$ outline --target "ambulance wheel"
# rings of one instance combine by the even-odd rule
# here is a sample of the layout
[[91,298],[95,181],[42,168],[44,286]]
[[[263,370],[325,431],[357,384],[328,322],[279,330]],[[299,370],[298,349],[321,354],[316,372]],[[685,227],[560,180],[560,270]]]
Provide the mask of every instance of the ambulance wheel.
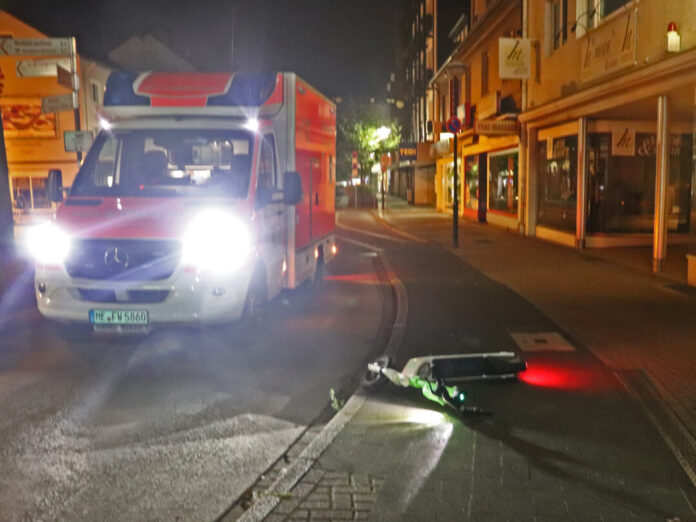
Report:
[[243,313],[242,311],[241,322],[245,327],[259,327],[263,321],[267,296],[265,278],[261,269],[258,269],[255,273],[247,293]]
[[325,267],[323,253],[321,250],[318,258],[314,274],[312,280],[312,288],[319,290],[321,290],[324,283]]
[[[378,389],[385,385],[388,380],[381,372],[374,372],[368,368],[363,375],[361,382],[361,385],[365,388],[372,390]],[[376,359],[372,364],[377,364],[382,368],[388,368],[390,363],[390,358],[386,354]]]

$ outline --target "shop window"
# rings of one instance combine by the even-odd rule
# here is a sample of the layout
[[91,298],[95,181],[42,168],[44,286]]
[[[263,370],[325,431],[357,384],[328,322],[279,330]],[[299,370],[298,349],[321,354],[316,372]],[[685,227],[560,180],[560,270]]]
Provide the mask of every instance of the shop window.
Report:
[[31,177],[31,185],[33,200],[33,208],[37,209],[42,208],[51,208],[51,204],[48,198],[47,187],[47,178],[41,177]]
[[[656,163],[656,135],[636,133],[636,155],[626,156],[611,155],[611,134],[591,134],[589,142],[587,231],[591,233],[648,233],[653,231]],[[692,158],[691,160],[692,136],[687,134],[673,134],[670,138],[670,167],[667,192],[667,228],[671,231],[688,231],[690,212]]]
[[20,212],[31,209],[31,186],[29,177],[14,177],[10,179],[12,182],[13,210]]
[[541,225],[575,232],[576,213],[577,167],[577,153],[578,141],[577,136],[554,138],[551,143],[552,149],[548,150],[549,144],[545,141],[539,142],[538,155],[538,164],[540,169],[538,177],[539,195],[537,222]]
[[23,213],[33,209],[47,209],[51,208],[51,204],[48,198],[46,186],[47,178],[43,177],[33,177],[24,176],[20,177],[11,177],[12,189],[12,199],[13,211]]
[[517,215],[518,201],[518,151],[489,155],[489,202],[488,209],[495,210]]
[[465,175],[464,198],[464,207],[469,209],[478,210],[479,204],[479,179],[478,156],[468,156],[465,160]]

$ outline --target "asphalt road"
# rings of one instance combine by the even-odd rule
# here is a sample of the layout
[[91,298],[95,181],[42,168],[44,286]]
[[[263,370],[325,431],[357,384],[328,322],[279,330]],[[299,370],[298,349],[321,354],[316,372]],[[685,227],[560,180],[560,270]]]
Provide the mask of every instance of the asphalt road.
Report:
[[[262,332],[252,335],[237,328],[171,329],[156,331],[149,336],[128,338],[88,337],[68,340],[56,326],[40,318],[26,298],[24,308],[6,301],[2,304],[5,314],[0,337],[0,520],[212,520],[221,515],[328,407],[330,388],[345,396],[355,388],[359,371],[382,347],[390,325],[391,293],[381,282],[375,255],[354,244],[339,242],[340,255],[329,265],[323,286],[285,293],[269,305]],[[27,288],[19,286],[16,294],[6,294],[17,300]]]

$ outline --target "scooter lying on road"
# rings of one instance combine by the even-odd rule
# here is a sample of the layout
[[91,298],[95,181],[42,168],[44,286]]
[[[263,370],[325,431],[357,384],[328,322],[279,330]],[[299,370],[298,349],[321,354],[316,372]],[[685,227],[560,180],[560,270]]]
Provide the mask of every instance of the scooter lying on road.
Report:
[[448,405],[461,414],[484,414],[488,412],[477,407],[464,405],[465,393],[452,383],[477,380],[506,379],[513,379],[527,367],[526,362],[513,352],[502,351],[489,353],[447,355],[434,355],[410,358],[401,372],[389,367],[390,358],[385,355],[368,364],[368,368],[363,378],[363,386],[368,389],[375,389],[389,382],[401,387],[410,387],[420,389],[425,397],[443,406]]

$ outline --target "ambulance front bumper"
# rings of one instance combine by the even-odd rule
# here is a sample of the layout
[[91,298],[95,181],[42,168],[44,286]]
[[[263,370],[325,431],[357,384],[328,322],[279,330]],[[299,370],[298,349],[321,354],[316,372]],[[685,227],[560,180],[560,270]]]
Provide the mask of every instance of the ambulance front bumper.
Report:
[[179,270],[166,280],[156,281],[114,281],[71,278],[63,267],[47,267],[39,265],[36,269],[35,290],[39,310],[44,317],[58,321],[91,324],[98,326],[122,325],[145,326],[178,323],[220,323],[237,320],[242,315],[251,275],[251,267],[245,267],[228,275],[204,274]]

